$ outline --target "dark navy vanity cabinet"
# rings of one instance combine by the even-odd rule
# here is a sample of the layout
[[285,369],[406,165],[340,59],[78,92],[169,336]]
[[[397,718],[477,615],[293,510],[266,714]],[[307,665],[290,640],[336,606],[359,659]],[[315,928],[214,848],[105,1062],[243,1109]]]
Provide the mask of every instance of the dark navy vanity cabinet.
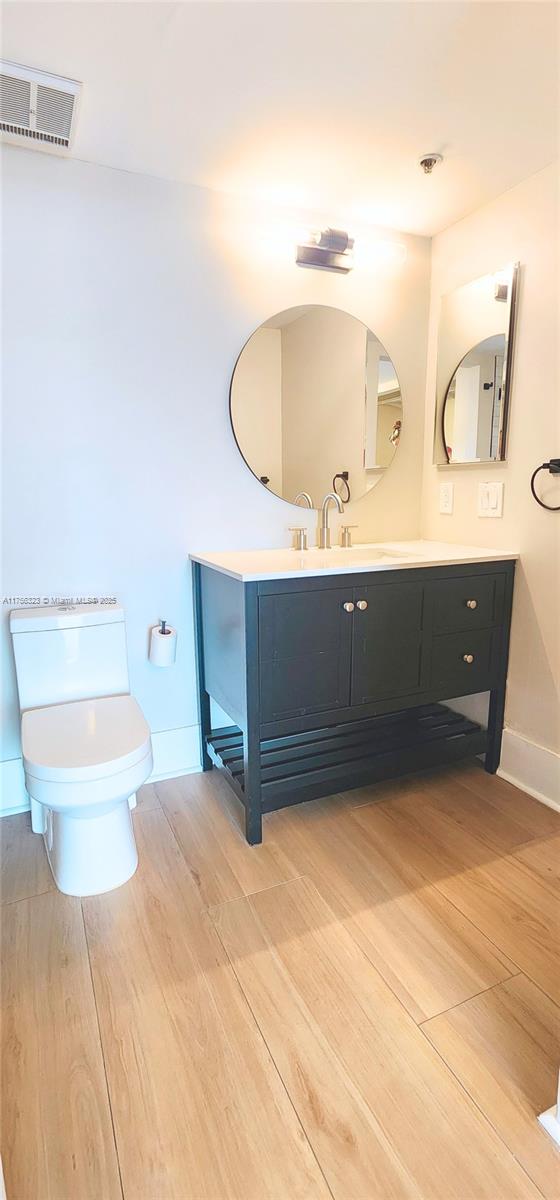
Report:
[[[493,773],[499,765],[515,562],[507,561],[246,581],[194,561],[198,667],[203,768],[220,767],[245,807],[247,839],[253,843],[261,841],[263,812],[432,765],[484,753],[486,769]],[[447,707],[443,701],[487,690],[491,695],[486,729]],[[213,730],[210,720],[211,697],[236,724]]]

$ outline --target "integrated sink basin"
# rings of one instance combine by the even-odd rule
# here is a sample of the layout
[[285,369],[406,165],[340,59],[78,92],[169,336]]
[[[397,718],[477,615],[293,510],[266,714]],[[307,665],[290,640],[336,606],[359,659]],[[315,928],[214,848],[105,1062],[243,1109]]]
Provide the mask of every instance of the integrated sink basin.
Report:
[[302,568],[314,572],[318,569],[326,572],[347,570],[351,568],[362,569],[366,566],[374,568],[383,562],[410,559],[410,553],[387,546],[362,544],[347,548],[337,546],[326,550],[314,547],[302,552],[294,550],[289,552],[298,560]]
[[347,548],[337,546],[328,551],[307,551],[311,554],[318,553],[326,557],[335,554],[340,565],[352,562],[363,562],[374,563],[382,559],[391,558],[408,559],[412,557],[410,552],[388,546],[363,544]]

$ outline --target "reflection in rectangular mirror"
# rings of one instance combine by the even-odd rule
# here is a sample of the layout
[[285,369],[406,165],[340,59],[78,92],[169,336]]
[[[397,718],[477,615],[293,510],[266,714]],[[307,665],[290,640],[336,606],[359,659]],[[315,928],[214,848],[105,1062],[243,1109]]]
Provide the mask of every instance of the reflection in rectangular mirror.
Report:
[[498,272],[475,280],[442,297],[438,342],[436,416],[434,443],[434,462],[438,464],[481,463],[505,459],[508,412],[512,376],[513,340],[518,264],[511,264]]

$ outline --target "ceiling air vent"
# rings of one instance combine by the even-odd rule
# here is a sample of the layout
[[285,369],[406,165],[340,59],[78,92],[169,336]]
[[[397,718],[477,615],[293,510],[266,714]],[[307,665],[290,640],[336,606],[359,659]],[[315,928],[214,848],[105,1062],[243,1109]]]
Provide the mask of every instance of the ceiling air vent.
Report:
[[81,85],[75,81],[16,64],[0,60],[0,131],[11,139],[21,143],[51,145],[68,150],[71,141],[78,97]]

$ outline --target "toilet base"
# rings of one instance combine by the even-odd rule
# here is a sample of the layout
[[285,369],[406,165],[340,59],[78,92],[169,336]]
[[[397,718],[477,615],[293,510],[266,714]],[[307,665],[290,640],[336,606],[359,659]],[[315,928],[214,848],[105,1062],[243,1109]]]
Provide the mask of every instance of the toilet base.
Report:
[[49,863],[57,888],[65,894],[80,897],[96,895],[113,890],[129,880],[137,868],[138,858],[128,797],[98,816],[86,815],[82,816],[74,812],[59,812],[43,807],[46,818],[43,836]]

